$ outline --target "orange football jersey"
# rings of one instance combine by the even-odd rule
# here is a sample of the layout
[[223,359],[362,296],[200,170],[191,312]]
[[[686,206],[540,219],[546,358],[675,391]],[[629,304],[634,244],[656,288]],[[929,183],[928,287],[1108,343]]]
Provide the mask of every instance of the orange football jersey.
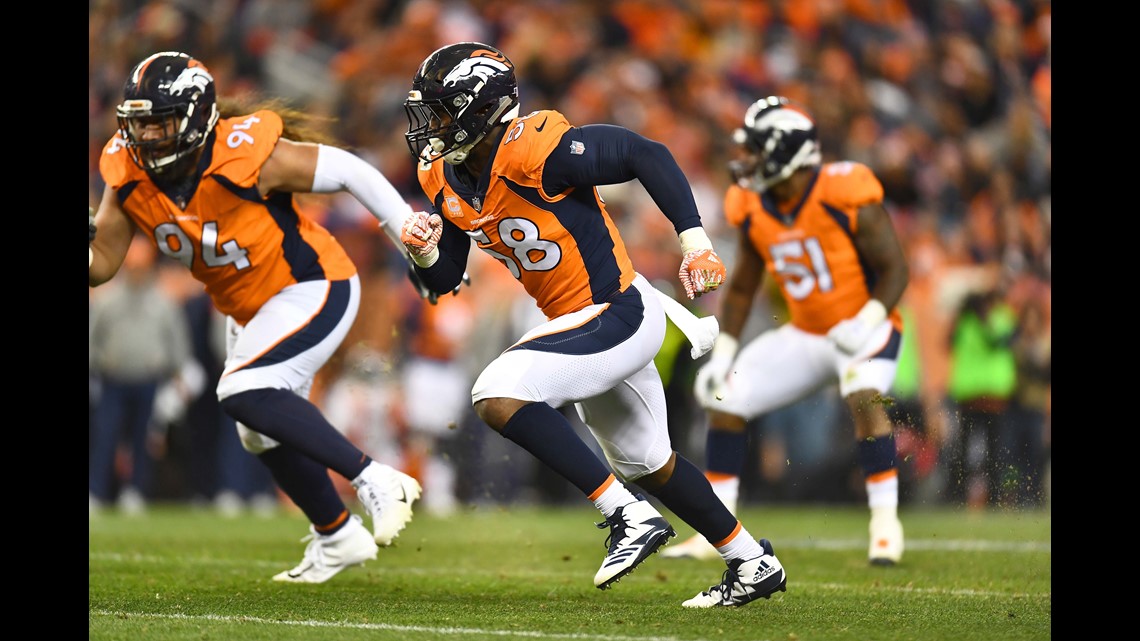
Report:
[[272,152],[284,128],[279,114],[263,109],[252,114],[219,120],[199,165],[209,163],[188,203],[177,202],[161,189],[129,157],[119,133],[106,144],[99,163],[104,182],[118,190],[119,205],[162,253],[183,263],[202,284],[218,309],[244,325],[267,300],[289,285],[310,280],[342,280],[356,274],[356,268],[333,235],[300,213],[292,193],[274,193],[263,199],[256,187],[261,167]]
[[[726,218],[731,225],[741,228],[765,262],[767,272],[777,280],[788,305],[791,323],[804,331],[823,335],[838,322],[855,315],[870,298],[876,277],[862,261],[854,241],[858,222],[857,213],[860,206],[882,202],[883,186],[867,166],[852,161],[823,164],[816,173],[802,202],[788,214],[784,215],[766,207],[759,194],[736,185],[729,187],[725,199]],[[902,329],[901,317],[897,309],[891,311],[889,317],[897,329]]]
[[[545,160],[571,126],[560,112],[548,110],[538,111],[512,121],[490,160],[490,179],[484,195],[464,188],[447,162],[420,163],[418,174],[424,193],[432,200],[441,216],[467,233],[481,249],[503,263],[531,296],[549,319],[607,300],[616,292],[624,291],[634,279],[634,270],[623,242],[596,189],[577,188],[553,195],[543,194],[542,181]],[[569,153],[582,153],[582,142],[568,141]]]

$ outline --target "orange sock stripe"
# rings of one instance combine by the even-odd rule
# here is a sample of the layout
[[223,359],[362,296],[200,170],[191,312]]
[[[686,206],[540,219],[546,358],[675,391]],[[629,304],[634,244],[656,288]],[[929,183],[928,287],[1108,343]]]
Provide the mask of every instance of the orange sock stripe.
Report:
[[324,533],[335,529],[345,522],[348,518],[350,512],[346,509],[330,524],[320,526],[314,525],[314,529],[320,533]]
[[873,483],[888,480],[897,477],[898,473],[897,468],[892,469],[867,476],[865,481]]
[[739,477],[736,475],[710,471],[706,471],[705,474],[706,478],[712,483],[732,480]]
[[734,539],[742,530],[742,523],[738,520],[734,529],[729,535],[720,541],[712,543],[714,547],[719,548],[726,545]]
[[616,479],[614,475],[610,474],[605,482],[587,497],[592,501],[597,500],[612,484]]

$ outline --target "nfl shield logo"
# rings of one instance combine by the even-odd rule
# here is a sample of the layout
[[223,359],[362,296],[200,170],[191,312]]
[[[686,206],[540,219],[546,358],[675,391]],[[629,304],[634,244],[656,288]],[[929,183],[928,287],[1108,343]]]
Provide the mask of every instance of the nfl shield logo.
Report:
[[583,155],[585,148],[583,143],[579,141],[572,141],[570,146],[570,150],[571,154],[578,155]]

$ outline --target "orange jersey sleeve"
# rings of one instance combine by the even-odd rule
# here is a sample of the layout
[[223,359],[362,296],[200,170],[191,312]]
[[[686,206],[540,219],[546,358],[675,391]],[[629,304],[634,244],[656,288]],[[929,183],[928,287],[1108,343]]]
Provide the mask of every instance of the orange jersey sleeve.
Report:
[[454,170],[444,162],[420,163],[419,177],[422,189],[435,204],[444,219],[469,234],[479,248],[500,261],[524,287],[549,319],[604,301],[631,284],[635,273],[623,241],[595,188],[579,188],[552,195],[542,192],[542,174],[546,158],[562,143],[565,153],[580,154],[586,151],[581,142],[562,138],[572,128],[561,112],[535,111],[510,123],[491,160],[489,181],[485,193],[475,192],[454,178]]
[[106,183],[116,190],[120,206],[142,232],[149,237],[163,254],[184,264],[205,287],[218,309],[244,325],[270,297],[288,285],[309,280],[342,280],[357,272],[344,250],[329,232],[301,214],[292,194],[280,193],[262,197],[257,187],[261,167],[273,151],[284,127],[279,115],[265,110],[219,121],[206,143],[201,164],[208,164],[192,193],[162,189],[130,159],[118,134],[106,144],[99,167]]
[[[788,305],[791,321],[796,327],[815,334],[824,334],[839,321],[852,316],[869,300],[877,276],[867,270],[854,242],[859,207],[883,200],[882,186],[867,166],[858,163],[842,162],[823,165],[816,173],[803,200],[795,210],[781,214],[769,200],[756,196],[756,206],[748,209],[746,232],[751,242],[765,261],[767,271],[777,280]],[[891,320],[901,329],[901,318],[896,310],[891,311]]]
[[853,233],[857,228],[857,217],[853,214],[864,205],[882,203],[884,195],[882,184],[868,166],[857,162],[845,161],[825,164],[821,170],[826,179],[819,182],[821,200],[850,213],[850,227]]
[[759,195],[752,191],[735,184],[729,186],[724,199],[724,210],[726,221],[730,226],[740,228],[749,217],[750,212],[757,211],[760,207]]

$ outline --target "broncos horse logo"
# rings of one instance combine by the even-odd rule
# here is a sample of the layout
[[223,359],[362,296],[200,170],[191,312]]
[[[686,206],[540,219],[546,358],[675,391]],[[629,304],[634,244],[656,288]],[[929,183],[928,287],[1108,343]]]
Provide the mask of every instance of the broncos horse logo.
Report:
[[201,67],[190,66],[181,72],[177,78],[172,83],[170,87],[170,93],[173,95],[180,95],[187,89],[193,87],[202,92],[204,92],[213,80],[211,75],[205,68]]
[[499,57],[494,58],[488,56],[491,52],[483,50],[474,52],[472,56],[459,62],[444,78],[442,82],[443,86],[454,86],[472,76],[480,78],[484,82],[496,75],[511,71],[511,66]]

